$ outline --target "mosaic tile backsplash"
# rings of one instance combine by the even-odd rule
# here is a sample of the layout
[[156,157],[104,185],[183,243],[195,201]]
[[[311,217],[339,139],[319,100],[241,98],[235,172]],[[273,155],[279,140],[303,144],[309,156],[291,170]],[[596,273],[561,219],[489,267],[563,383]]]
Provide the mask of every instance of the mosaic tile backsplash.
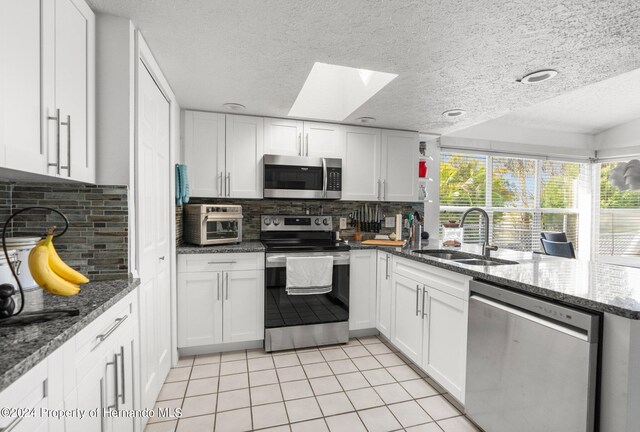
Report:
[[[388,202],[382,203],[376,202],[346,201],[294,200],[272,199],[253,200],[202,198],[191,198],[189,204],[207,203],[234,204],[242,206],[243,214],[243,240],[258,240],[260,236],[260,216],[264,214],[295,215],[301,215],[306,214],[308,209],[310,214],[321,214],[333,216],[334,230],[341,232],[341,237],[349,239],[353,237],[354,229],[339,230],[339,217],[345,217],[359,209],[365,204],[371,206],[380,205],[382,213],[388,217],[400,213],[406,216],[409,212],[417,211],[422,215],[425,209],[422,202]],[[182,233],[182,207],[176,207],[176,239],[178,247],[184,243],[181,233]],[[380,234],[387,234],[395,230],[393,228],[382,228]],[[375,233],[363,233],[364,239],[373,238]]]
[[[30,206],[45,206],[55,208],[66,215],[70,223],[70,228],[65,234],[54,241],[61,258],[92,280],[122,279],[128,277],[128,195],[126,186],[87,185],[74,183],[18,183],[0,182],[0,221],[3,225],[13,211]],[[49,226],[55,225],[62,229],[64,223],[57,214],[44,210],[35,210],[18,215],[12,222],[7,235],[26,236],[30,235],[39,236],[46,232]]]

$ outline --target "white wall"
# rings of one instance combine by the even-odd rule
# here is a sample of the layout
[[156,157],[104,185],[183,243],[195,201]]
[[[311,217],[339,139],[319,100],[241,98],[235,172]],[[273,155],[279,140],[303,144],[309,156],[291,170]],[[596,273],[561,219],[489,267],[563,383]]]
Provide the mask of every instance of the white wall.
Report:
[[637,119],[611,128],[595,135],[593,145],[598,157],[630,156],[640,154],[640,119]]
[[595,156],[592,143],[593,139],[592,135],[538,129],[523,127],[497,120],[493,120],[442,136],[442,145],[447,147],[476,148],[480,150],[526,154],[533,154],[550,156],[586,158]]
[[97,98],[96,121],[97,160],[96,167],[96,183],[104,184],[131,185],[130,166],[133,159],[134,127],[135,114],[134,110],[135,66],[134,59],[135,41],[133,24],[128,19],[99,13],[96,17],[96,44],[97,48],[96,65],[96,94]]

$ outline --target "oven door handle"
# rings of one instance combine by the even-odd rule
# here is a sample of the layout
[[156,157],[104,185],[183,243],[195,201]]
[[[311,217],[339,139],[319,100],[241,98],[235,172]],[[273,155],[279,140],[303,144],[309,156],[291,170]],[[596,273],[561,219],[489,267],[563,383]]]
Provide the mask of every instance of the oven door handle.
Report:
[[328,176],[326,160],[325,158],[322,158],[323,179],[323,181],[322,197],[325,198],[327,197],[327,188]]
[[[272,264],[281,264],[283,265],[269,266],[270,267],[284,267],[286,264],[286,255],[279,255],[277,256],[271,256],[266,258],[267,263]],[[334,265],[341,265],[349,264],[351,258],[348,255],[344,256],[333,256]]]

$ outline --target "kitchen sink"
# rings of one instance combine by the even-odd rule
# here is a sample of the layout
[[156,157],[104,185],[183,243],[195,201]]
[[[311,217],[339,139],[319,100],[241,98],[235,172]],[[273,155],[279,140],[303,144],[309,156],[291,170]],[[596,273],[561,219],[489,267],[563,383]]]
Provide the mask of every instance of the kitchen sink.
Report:
[[473,258],[474,256],[470,254],[465,253],[456,251],[430,250],[414,250],[413,253],[421,254],[426,255],[433,257],[447,260],[451,260],[467,258]]
[[461,264],[476,266],[487,266],[510,265],[518,264],[517,262],[494,258],[492,257],[486,258],[482,256],[457,251],[441,250],[414,250],[413,253],[416,253],[450,261]]

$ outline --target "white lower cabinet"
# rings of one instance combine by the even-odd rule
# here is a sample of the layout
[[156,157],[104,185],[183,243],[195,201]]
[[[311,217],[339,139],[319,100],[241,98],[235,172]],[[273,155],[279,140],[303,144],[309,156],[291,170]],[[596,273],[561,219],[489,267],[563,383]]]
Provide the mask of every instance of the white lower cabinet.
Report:
[[[178,272],[178,348],[196,347],[234,342],[256,341],[264,338],[264,254],[231,254],[225,258],[225,254],[179,256]],[[209,267],[207,271],[189,271],[188,268],[200,268],[205,261]],[[262,263],[262,268],[258,268],[258,263]]]
[[376,297],[376,328],[386,338],[391,339],[391,323],[392,283],[392,271],[391,264],[392,258],[391,254],[377,250],[377,276],[376,280],[377,284]]
[[[48,418],[40,416],[40,409],[49,407],[49,402],[47,393],[48,389],[48,385],[47,360],[45,359],[17,380],[0,394],[0,407],[11,409],[28,411],[21,414],[15,412],[0,416],[0,431],[24,432],[43,431],[48,431]],[[26,410],[34,410],[33,412]]]
[[[138,353],[136,293],[132,292],[113,306],[0,393],[0,406],[21,409],[34,409],[34,416],[11,417],[0,417],[0,430],[18,432],[83,432],[87,431],[114,432],[132,432],[142,430],[139,417],[102,416],[105,409],[128,410],[139,408],[139,391],[137,387]],[[64,410],[68,413],[84,412],[84,415],[47,416],[45,410]]]
[[376,250],[351,250],[350,255],[349,307],[349,330],[371,329],[376,327]]
[[464,400],[464,392],[466,364],[467,316],[468,302],[439,290],[427,287],[425,291],[426,296],[424,313],[425,317],[423,335],[422,369],[463,403]]
[[419,308],[422,292],[422,287],[415,281],[399,274],[395,274],[393,279],[392,300],[393,313],[391,331],[391,342],[411,360],[417,364],[421,364],[423,336],[422,333],[423,317]]
[[468,309],[468,284],[471,278],[460,274],[401,258],[393,259],[393,269],[391,341],[406,356],[418,365],[459,401],[464,403]]

